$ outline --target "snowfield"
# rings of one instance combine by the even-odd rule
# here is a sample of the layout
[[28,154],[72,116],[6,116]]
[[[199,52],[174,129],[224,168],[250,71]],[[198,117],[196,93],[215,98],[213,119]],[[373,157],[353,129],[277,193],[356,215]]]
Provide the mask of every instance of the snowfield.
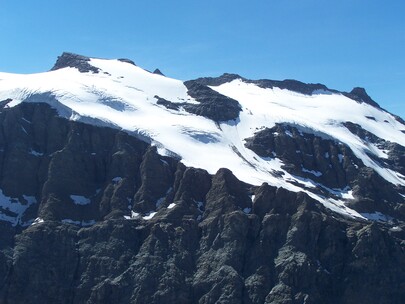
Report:
[[[343,122],[350,121],[381,138],[405,146],[405,127],[390,114],[365,103],[359,103],[338,93],[319,91],[310,96],[277,88],[265,89],[239,79],[211,88],[238,101],[242,108],[239,119],[218,124],[209,119],[188,113],[184,110],[170,110],[156,103],[155,95],[175,103],[199,103],[187,94],[187,89],[182,81],[151,73],[129,63],[116,60],[91,59],[89,63],[100,69],[99,73],[81,73],[75,68],[65,68],[40,74],[22,75],[0,73],[0,100],[13,99],[7,106],[12,107],[22,102],[47,102],[58,111],[59,115],[72,120],[122,129],[130,133],[149,138],[162,155],[177,155],[185,165],[205,169],[212,174],[222,167],[228,168],[241,180],[258,186],[264,182],[296,192],[304,191],[327,207],[337,212],[360,218],[377,217],[372,214],[361,214],[345,206],[345,200],[352,198],[350,189],[330,189],[342,199],[328,199],[313,193],[309,190],[320,186],[309,179],[305,180],[296,178],[281,168],[282,163],[277,157],[270,159],[262,158],[244,146],[245,139],[253,136],[255,132],[265,127],[271,128],[277,123],[286,122],[303,126],[322,136],[331,137],[349,146],[356,156],[367,166],[372,168],[392,184],[405,186],[405,178],[398,173],[383,167],[372,159],[369,155],[387,157],[386,152],[354,135],[346,128],[342,126]],[[86,198],[72,197],[76,204],[87,204]],[[295,186],[296,182],[303,184],[310,189]],[[276,171],[284,172],[283,176],[272,174]],[[320,172],[312,172],[315,176]]]

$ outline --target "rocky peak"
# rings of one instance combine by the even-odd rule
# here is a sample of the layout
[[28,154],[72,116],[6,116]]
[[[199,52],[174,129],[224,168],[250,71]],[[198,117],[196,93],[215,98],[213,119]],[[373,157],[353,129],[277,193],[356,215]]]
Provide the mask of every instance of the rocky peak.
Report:
[[[175,159],[157,154],[158,149],[122,131],[62,119],[46,102],[50,94],[31,96],[43,102],[25,102],[0,112],[0,225],[0,303],[212,303],[402,303],[405,295],[404,222],[398,221],[386,225],[351,219],[334,213],[302,192],[294,192],[266,184],[254,186],[242,182],[228,169],[220,169],[214,176],[201,169],[189,168]],[[345,147],[316,132],[310,132],[295,125],[279,124],[272,128],[263,129],[245,143],[259,157],[276,157],[291,165],[286,171],[320,183],[323,175],[330,188],[350,185],[361,200],[352,203],[362,206],[364,212],[379,211],[400,219],[405,217],[403,199],[379,210],[385,199],[396,202],[385,188],[389,186],[375,171],[363,167]],[[187,88],[200,104],[188,109],[206,116],[234,109],[229,114],[238,114],[241,108],[237,101],[215,92],[205,85],[189,82]],[[388,145],[355,125],[344,125],[347,129],[372,143]],[[403,166],[403,150],[398,147],[388,155],[388,160]],[[161,105],[170,106],[170,101],[156,97]],[[351,173],[357,165],[361,176]]]
[[364,88],[360,87],[354,87],[350,93],[343,92],[344,95],[361,103],[363,102],[371,105],[375,107],[380,108],[380,106],[369,96]]
[[63,68],[70,67],[77,68],[80,72],[84,73],[89,72],[98,73],[99,69],[89,64],[90,58],[85,56],[84,56],[73,53],[67,52],[63,52],[62,55],[58,56],[58,58],[55,64],[52,68],[51,71],[58,70]]
[[312,95],[316,91],[334,91],[327,88],[325,85],[317,83],[317,84],[310,83],[306,83],[299,81],[291,79],[281,80],[283,81],[273,80],[262,79],[260,80],[248,81],[251,83],[253,83],[263,88],[272,88],[277,87],[281,89],[285,89],[303,94],[308,95]]
[[236,79],[244,79],[244,78],[237,74],[225,73],[218,77],[204,77],[196,79],[195,81],[202,85],[211,86],[218,86],[232,81]]
[[125,58],[121,58],[117,60],[119,61],[131,64],[135,66],[136,66],[135,62],[129,59]]
[[210,88],[206,85],[204,85],[196,81],[191,80],[183,83],[187,87],[189,95],[197,100],[200,104],[197,105],[193,104],[185,104],[184,106],[185,110],[191,113],[205,117],[213,120],[217,122],[221,121],[225,121],[237,119],[241,110],[239,102],[229,97],[223,95]]
[[162,76],[166,76],[157,68],[156,68],[153,73],[154,74],[161,75]]
[[225,83],[228,83],[236,79],[240,79],[244,82],[251,83],[263,88],[271,88],[277,87],[282,89],[286,89],[292,91],[307,95],[312,95],[316,91],[320,91],[320,90],[333,92],[337,92],[336,90],[332,90],[321,84],[304,83],[296,80],[291,79],[281,80],[275,80],[265,79],[253,80],[245,78],[237,74],[225,73],[218,77],[209,77],[199,78],[194,81],[200,84],[208,86],[219,86]]

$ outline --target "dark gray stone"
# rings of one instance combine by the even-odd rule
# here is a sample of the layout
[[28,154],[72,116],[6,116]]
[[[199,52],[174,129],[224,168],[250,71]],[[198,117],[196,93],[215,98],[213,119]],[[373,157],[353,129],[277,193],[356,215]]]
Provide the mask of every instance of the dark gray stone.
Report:
[[369,104],[375,107],[380,108],[380,106],[369,96],[364,88],[359,87],[355,87],[352,91],[348,93],[344,92],[343,91],[343,95],[347,96],[347,97],[357,101],[360,103],[364,102],[365,103]]
[[[350,220],[333,213],[303,193],[296,193],[264,184],[258,188],[239,181],[228,169],[220,169],[213,177],[204,170],[186,167],[176,159],[159,156],[149,144],[120,131],[63,120],[46,104],[23,103],[16,107],[0,112],[0,187],[5,195],[22,199],[22,195],[35,196],[38,202],[25,216],[24,222],[40,217],[45,221],[25,227],[0,221],[0,303],[292,303],[402,303],[405,296],[405,279],[404,223],[399,221],[394,229],[388,225]],[[90,198],[89,205],[75,205],[70,198],[71,193]],[[363,177],[360,189],[372,178],[367,170],[360,170]],[[142,215],[151,208],[158,213],[151,219],[143,220]],[[312,136],[312,145],[323,147],[322,140]],[[126,219],[132,210],[138,211],[142,216]],[[288,127],[294,138],[300,133]],[[160,207],[154,203],[163,197]],[[72,225],[63,219],[77,221]],[[175,204],[172,209],[165,208],[171,203]]]
[[314,91],[320,90],[327,92],[339,92],[328,88],[322,84],[309,84],[294,80],[289,79],[280,81],[276,80],[263,79],[257,80],[253,80],[247,79],[236,74],[226,73],[218,77],[209,77],[199,78],[194,81],[202,85],[211,86],[218,86],[222,84],[230,82],[236,79],[240,79],[247,83],[252,83],[262,88],[272,88],[276,87],[281,89],[285,89],[307,95],[312,95]]
[[197,81],[186,81],[184,83],[188,90],[188,94],[199,102],[199,104],[184,104],[183,106],[185,110],[191,113],[209,118],[217,122],[222,121],[236,120],[239,116],[239,112],[241,111],[241,107],[239,103],[235,100],[221,94],[204,85],[202,85]]
[[72,53],[67,52],[63,52],[61,56],[58,56],[57,62],[55,64],[52,68],[51,71],[69,67],[77,68],[81,73],[91,72],[95,73],[99,73],[99,69],[89,64],[90,58],[88,57]]

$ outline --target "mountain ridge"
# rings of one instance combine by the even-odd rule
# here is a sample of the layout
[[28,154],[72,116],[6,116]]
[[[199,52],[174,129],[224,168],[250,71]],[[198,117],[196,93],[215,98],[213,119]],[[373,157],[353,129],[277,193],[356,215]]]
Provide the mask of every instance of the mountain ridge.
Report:
[[299,304],[306,303],[402,303],[405,293],[405,123],[373,104],[364,90],[357,89],[347,94],[333,92],[322,85],[309,85],[294,81],[253,81],[229,74],[214,78],[201,78],[184,82],[146,71],[127,59],[105,60],[64,53],[51,71],[32,75],[0,74],[0,303],[247,303]]
[[[104,126],[118,127],[142,138],[156,146],[162,155],[177,155],[185,164],[206,169],[213,175],[220,167],[228,167],[241,179],[251,184],[259,185],[264,181],[294,191],[303,191],[335,211],[348,214],[352,216],[385,219],[398,218],[398,210],[402,204],[399,195],[389,194],[394,209],[383,216],[371,215],[381,211],[361,208],[363,215],[347,206],[359,199],[352,196],[358,176],[350,172],[350,178],[344,178],[346,184],[338,183],[340,187],[329,187],[321,181],[343,165],[348,167],[342,171],[345,176],[350,165],[342,160],[346,154],[336,154],[331,150],[333,145],[343,145],[353,152],[349,162],[370,168],[391,185],[392,191],[404,194],[405,179],[400,159],[405,140],[402,135],[405,126],[394,116],[379,107],[362,88],[355,88],[349,93],[332,90],[321,84],[307,84],[293,80],[276,81],[268,80],[248,80],[235,74],[224,74],[219,77],[200,78],[183,82],[141,69],[130,60],[124,59],[113,60],[97,59],[70,53],[63,53],[49,73],[27,76],[38,80],[41,87],[24,88],[18,102],[7,94],[7,90],[2,94],[10,107],[24,101],[45,101],[58,110],[63,117]],[[288,157],[280,157],[274,152],[259,155],[244,143],[264,130],[277,126],[299,126],[300,130],[293,135],[288,129],[281,129],[270,136],[277,141],[282,140],[284,149],[290,137]],[[314,135],[317,142],[329,138],[334,139],[314,158],[296,160],[304,147],[299,138]],[[149,122],[131,123],[135,119],[145,120],[150,115],[163,118],[157,126]],[[354,115],[345,107],[357,107],[363,117]],[[53,80],[47,88],[43,86],[48,78],[51,72]],[[19,90],[11,78],[12,95]],[[320,114],[321,120],[312,115],[313,110]],[[333,164],[329,159],[330,155],[339,160]],[[204,151],[201,155],[207,154],[206,158],[198,157],[198,151]],[[374,136],[370,143],[369,136],[364,136],[365,132]],[[308,155],[315,155],[311,148]],[[41,94],[50,94],[50,99]],[[352,121],[346,119],[350,114]],[[253,96],[258,101],[251,101]]]
[[[242,79],[249,82],[258,84],[264,87],[278,87],[282,89],[289,89],[301,93],[310,95],[317,90],[323,90],[335,93],[341,93],[351,98],[355,98],[360,102],[365,102],[376,107],[381,108],[379,104],[374,101],[367,93],[365,89],[361,87],[354,87],[351,92],[346,92],[328,88],[326,85],[318,83],[305,83],[297,80],[291,79],[278,80],[262,79],[253,80],[245,78],[237,74],[227,73],[226,72],[217,77],[201,77],[189,81],[194,81],[204,85],[218,85],[237,79]],[[61,69],[61,68],[72,67],[76,68],[82,72],[87,72],[91,71],[98,74],[99,69],[89,68],[88,66],[84,66],[84,62],[88,62],[92,58],[96,58],[98,57],[89,57],[70,52],[63,52],[58,58],[55,64],[51,69],[51,71]],[[135,65],[135,63],[129,59],[123,58],[117,60]],[[153,73],[165,76],[158,68]],[[105,59],[103,58],[97,58],[100,59]]]

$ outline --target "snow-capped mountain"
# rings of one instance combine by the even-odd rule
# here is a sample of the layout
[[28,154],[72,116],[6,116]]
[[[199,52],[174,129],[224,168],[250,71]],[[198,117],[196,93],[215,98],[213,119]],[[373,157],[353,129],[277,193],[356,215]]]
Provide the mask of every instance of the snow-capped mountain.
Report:
[[129,59],[105,60],[64,53],[49,72],[27,75],[0,73],[0,303],[246,303],[250,304],[355,303],[402,303],[405,296],[405,124],[402,119],[385,111],[361,88],[340,92],[319,84],[307,84],[293,80],[249,80],[233,73],[214,78],[201,78],[184,82],[166,77],[158,70],[152,73],[137,66]]
[[[7,109],[23,102],[32,103],[45,102],[58,111],[59,115],[74,121],[117,128],[144,139],[157,147],[159,154],[178,158],[186,166],[205,169],[213,175],[221,168],[228,168],[242,181],[258,186],[265,182],[295,192],[303,191],[334,211],[355,217],[382,220],[396,218],[392,209],[385,214],[379,209],[349,207],[360,198],[357,173],[363,168],[370,168],[387,184],[392,188],[387,205],[403,205],[405,198],[405,124],[401,119],[381,109],[362,89],[356,88],[350,93],[339,92],[318,84],[304,84],[297,81],[248,80],[236,75],[226,74],[217,78],[205,78],[184,82],[142,69],[129,60],[104,60],[64,53],[50,72],[28,75],[0,74],[0,98]],[[309,140],[313,141],[313,146],[309,147]]]

